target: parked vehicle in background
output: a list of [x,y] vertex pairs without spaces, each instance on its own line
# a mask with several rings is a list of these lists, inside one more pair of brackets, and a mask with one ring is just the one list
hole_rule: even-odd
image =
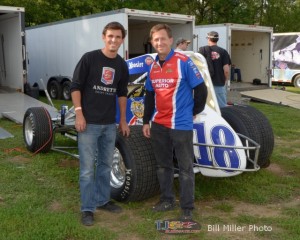
[[[272,53],[272,41],[273,29],[272,27],[253,25],[238,24],[232,23],[200,25],[195,27],[194,50],[198,52],[199,47],[207,45],[207,41],[206,37],[208,32],[213,31],[218,32],[219,36],[218,46],[226,49],[230,56],[232,64],[238,69],[241,76],[241,81],[247,83],[253,83],[253,79],[259,79],[261,84],[264,84],[271,87],[271,75],[272,63],[271,59]],[[237,76],[233,75],[233,80],[237,80]]]
[[292,84],[296,87],[300,88],[300,32],[290,32],[288,33],[276,33],[272,36],[274,36],[273,49],[273,67],[272,80],[273,84],[276,83],[281,83]]
[[[194,172],[211,177],[232,177],[247,171],[257,171],[261,168],[269,166],[274,144],[274,137],[272,128],[266,117],[253,107],[245,105],[238,105],[219,108],[205,59],[201,54],[192,52],[182,52],[191,57],[203,76],[208,89],[208,95],[205,108],[194,120],[193,132],[194,150]],[[118,201],[135,201],[149,198],[158,193],[159,188],[156,173],[156,162],[151,146],[150,139],[144,137],[142,131],[142,121],[144,109],[144,87],[145,73],[148,67],[153,61],[155,54],[147,54],[127,60],[131,75],[142,74],[128,86],[129,90],[127,105],[127,121],[131,129],[130,137],[124,137],[119,132],[116,141],[111,176],[112,198]],[[45,108],[28,108],[24,116],[23,127],[24,142],[28,150],[35,153],[42,152],[46,153],[52,150],[64,153],[79,158],[78,154],[68,146],[58,146],[55,142],[55,134],[61,134],[77,141],[77,135],[74,125],[75,118],[74,107],[67,112],[62,109],[60,116],[52,118]],[[178,170],[175,166],[174,177],[178,177]],[[174,165],[177,166],[176,158],[174,155]],[[119,119],[117,115],[116,125]]]
[[104,47],[101,40],[102,34],[101,30],[108,22],[117,21],[121,22],[127,31],[127,36],[118,53],[125,59],[152,52],[152,47],[149,41],[149,30],[154,25],[162,22],[170,25],[175,39],[184,36],[193,36],[195,17],[190,15],[186,15],[130,9],[122,9],[96,14],[50,23],[27,28],[26,33],[28,64],[28,80],[32,85],[37,84],[42,91],[44,88],[39,81],[42,79],[48,91],[51,98],[57,99],[61,98],[66,99],[70,99],[70,94],[69,87],[76,64],[84,53],[93,50]]

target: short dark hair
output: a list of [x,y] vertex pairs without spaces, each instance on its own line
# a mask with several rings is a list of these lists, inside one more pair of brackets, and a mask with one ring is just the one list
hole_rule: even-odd
[[213,42],[218,42],[219,38],[219,36],[218,32],[212,31],[208,33],[207,34],[207,38],[211,39],[209,40]]
[[123,25],[118,22],[111,22],[107,24],[104,28],[102,34],[105,35],[106,35],[107,30],[121,30],[122,34],[122,38],[123,40],[126,36],[126,31]]
[[153,33],[157,32],[164,29],[164,31],[165,29],[167,33],[169,38],[172,38],[172,31],[170,27],[168,26],[170,25],[164,24],[159,24],[155,25],[151,28],[150,33],[150,38],[152,41],[152,37]]

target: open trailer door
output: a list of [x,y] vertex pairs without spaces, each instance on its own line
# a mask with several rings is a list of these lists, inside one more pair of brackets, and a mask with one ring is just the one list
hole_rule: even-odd
[[24,84],[26,81],[26,65],[25,42],[25,30],[24,16],[25,12],[24,8],[20,7],[16,7],[0,6],[0,90],[16,90],[24,93]]

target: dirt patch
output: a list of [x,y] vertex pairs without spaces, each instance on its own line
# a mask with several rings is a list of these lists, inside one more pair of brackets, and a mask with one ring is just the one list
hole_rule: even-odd
[[75,159],[62,159],[58,164],[59,167],[68,168],[78,168],[79,166],[79,160]]
[[[97,210],[95,214],[95,226],[99,226],[99,227],[112,230],[115,232],[122,233],[122,238],[125,239],[140,239],[140,237],[132,231],[128,230],[128,227],[130,230],[130,225],[133,223],[139,224],[137,223],[142,222],[142,218],[137,214],[135,214],[135,211],[129,210],[127,210],[123,208],[123,212],[119,214],[108,213],[108,212],[100,210]],[[148,225],[150,226],[154,225],[152,223]]]
[[18,156],[14,156],[14,157],[9,159],[9,162],[20,164],[26,164],[32,161],[31,160],[31,159],[20,155]]
[[288,146],[293,150],[291,151],[285,152],[281,152],[281,155],[287,158],[288,159],[295,159],[300,158],[300,148],[298,147],[300,144],[300,139],[294,140],[292,141],[292,145],[290,141],[291,140],[287,140],[277,137],[275,140],[275,147],[278,146]]
[[[202,227],[202,231],[206,232],[207,239],[213,239],[221,236],[225,239],[242,239],[247,240],[266,239],[270,239],[270,232],[275,231],[274,226],[267,223],[263,224],[258,222],[257,221],[249,224],[239,222],[239,220],[234,220],[240,217],[240,218],[247,217],[252,217],[255,219],[272,218],[276,218],[282,214],[283,205],[281,204],[256,205],[248,203],[237,201],[227,200],[222,201],[206,201],[199,204],[199,212],[201,216],[200,221],[203,221]],[[230,210],[226,211],[223,211],[219,209],[220,204],[221,205],[231,206]],[[265,238],[256,234],[259,232],[264,232],[266,238]]]
[[287,171],[285,170],[277,164],[275,163],[271,163],[266,169],[266,170],[271,172],[279,176],[293,176],[294,174],[294,177],[297,173],[296,171],[292,170]]
[[[283,217],[285,208],[296,208],[300,206],[300,196],[297,196],[288,202],[283,202],[274,204],[262,205],[258,205],[237,201],[230,200],[214,201],[197,201],[195,204],[194,220],[201,224],[201,232],[205,233],[205,239],[213,239],[217,238],[239,240],[264,240],[271,239],[278,230],[275,226],[267,222],[265,224],[263,219]],[[142,229],[147,225],[152,231],[156,231],[152,213],[150,209],[160,198],[157,196],[137,204],[133,209],[126,208],[126,204],[123,205],[123,212],[119,214],[112,214],[98,209],[95,213],[95,227],[110,229],[120,235],[124,239],[148,239],[142,237],[136,230],[138,224],[142,224]],[[180,215],[180,209],[178,206],[175,211],[166,212],[160,215],[157,219],[173,219]],[[257,219],[252,224],[242,223],[237,219],[238,217],[247,219],[247,217]],[[159,239],[174,239],[175,235],[169,235],[161,233]],[[60,209],[59,203],[54,202],[51,208],[55,211]],[[186,239],[199,239],[199,235],[188,234]],[[221,205],[232,206],[229,210],[220,210]],[[149,218],[147,218],[146,212],[149,211]]]
[[63,209],[62,205],[57,201],[54,201],[50,204],[49,209],[50,211],[57,212],[61,212]]
[[6,149],[3,151],[7,154],[14,152],[28,153],[28,151],[24,148],[20,147],[17,147],[13,148]]
[[286,174],[284,170],[285,169],[282,169],[279,165],[275,163],[271,163],[266,170],[271,172],[277,175],[282,176]]
[[[214,214],[220,218],[226,218],[230,217],[230,218],[239,216],[240,215],[245,215],[262,218],[263,217],[275,217],[279,215],[280,215],[281,209],[280,205],[278,204],[270,204],[265,206],[261,205],[256,205],[248,203],[234,201],[230,200],[231,201],[224,200],[226,201],[218,201],[202,202],[198,208],[201,212],[202,217],[208,217],[212,216],[212,212],[214,212]],[[226,212],[218,209],[217,208],[218,205],[227,205],[232,206],[232,210]]]
[[[286,140],[280,137],[276,137],[275,139],[275,143],[278,144],[282,145],[283,144],[292,143],[288,140]],[[299,145],[300,143],[300,139],[293,140],[293,145]]]
[[300,196],[296,196],[294,199],[288,202],[285,202],[281,205],[285,208],[293,208],[295,207],[300,209]]

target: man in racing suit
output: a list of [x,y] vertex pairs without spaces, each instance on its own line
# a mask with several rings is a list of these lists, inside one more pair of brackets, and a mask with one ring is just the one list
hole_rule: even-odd
[[[182,210],[181,220],[191,220],[194,207],[194,187],[195,183],[193,168],[194,155],[193,152],[193,118],[203,110],[205,106],[207,95],[207,89],[203,79],[198,69],[189,57],[179,52],[175,52],[171,48],[173,41],[171,29],[167,24],[157,24],[150,30],[150,36],[152,45],[156,50],[158,54],[155,60],[149,68],[148,76],[146,82],[146,90],[145,107],[143,121],[143,133],[145,137],[150,138],[157,163],[157,174],[161,192],[160,201],[153,207],[153,211],[166,211],[174,209],[175,205],[175,196],[173,190],[174,168],[173,162],[174,154],[178,162],[179,170],[180,192],[180,206]],[[152,119],[151,129],[149,123]]]

